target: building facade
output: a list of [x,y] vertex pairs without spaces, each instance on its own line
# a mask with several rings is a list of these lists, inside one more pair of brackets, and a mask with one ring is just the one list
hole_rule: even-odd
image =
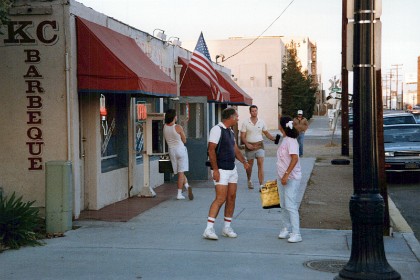
[[[312,42],[306,37],[267,36],[258,38],[234,37],[224,40],[211,40],[207,41],[209,50],[218,64],[228,67],[231,71],[233,80],[251,96],[254,104],[260,108],[259,115],[266,123],[269,129],[278,129],[278,117],[281,113],[282,64],[287,49],[293,44],[297,49],[298,56],[302,65],[302,71],[307,71],[313,78],[316,83],[319,79],[319,74],[317,70],[317,53],[316,44]],[[240,115],[240,125],[245,119],[249,117],[249,112],[247,107],[240,107],[238,111]],[[186,44],[186,48],[191,50],[195,47],[192,42]]]
[[[45,207],[46,169],[48,162],[71,162],[71,179],[72,216],[77,219],[83,209],[95,210],[135,195],[153,196],[153,188],[164,183],[165,175],[158,173],[158,156],[165,153],[165,144],[161,133],[164,111],[169,108],[176,108],[189,138],[190,161],[206,159],[206,145],[208,129],[218,121],[222,109],[229,105],[229,96],[245,94],[238,89],[228,91],[226,100],[222,103],[212,99],[208,82],[202,77],[200,86],[207,89],[202,96],[182,96],[189,86],[182,85],[180,77],[182,67],[178,58],[189,60],[192,53],[175,44],[158,38],[91,9],[73,0],[33,1],[16,1],[10,11],[11,22],[6,26],[1,26],[0,43],[0,82],[2,89],[0,103],[6,105],[0,112],[0,126],[4,132],[0,136],[0,154],[4,155],[0,168],[0,186],[6,195],[15,192],[26,200],[35,200],[34,206]],[[213,66],[223,73],[229,73],[229,69],[218,65]],[[197,172],[203,179],[208,177],[208,169]],[[238,105],[250,103],[242,98]]]

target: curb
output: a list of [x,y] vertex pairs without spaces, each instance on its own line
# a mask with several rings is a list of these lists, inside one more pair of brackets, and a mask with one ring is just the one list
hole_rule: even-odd
[[388,202],[389,212],[390,218],[391,228],[398,232],[400,232],[409,247],[418,260],[420,261],[420,244],[415,236],[413,231],[399,211],[392,199],[388,195]]
[[391,225],[395,231],[402,232],[414,233],[413,232],[413,231],[400,212],[390,197],[388,195],[388,202]]

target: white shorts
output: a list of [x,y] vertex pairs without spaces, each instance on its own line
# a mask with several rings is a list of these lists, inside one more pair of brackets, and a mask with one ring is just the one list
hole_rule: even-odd
[[[214,179],[213,181],[215,185],[226,185],[226,186],[230,183],[237,183],[238,181],[238,174],[236,166],[235,167],[233,170],[229,170],[219,169],[220,178],[218,182],[217,183]],[[213,177],[213,170],[211,170],[211,174]]]
[[179,146],[181,147],[171,148],[169,150],[169,154],[173,169],[175,175],[179,172],[185,172],[189,171],[189,162],[187,148],[184,146]]

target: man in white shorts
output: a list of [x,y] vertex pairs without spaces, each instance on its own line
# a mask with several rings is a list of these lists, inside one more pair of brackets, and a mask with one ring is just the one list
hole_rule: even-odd
[[235,164],[235,158],[243,163],[245,170],[250,166],[236,144],[234,134],[231,127],[237,124],[238,120],[238,112],[232,107],[225,109],[222,113],[222,122],[212,128],[209,136],[208,149],[209,159],[212,170],[212,176],[214,181],[216,196],[210,207],[206,228],[203,234],[203,238],[214,240],[218,239],[214,229],[214,223],[217,216],[222,205],[225,204],[224,215],[224,227],[222,231],[222,236],[234,238],[238,236],[232,228],[231,224],[235,206],[238,176],[237,170]]
[[187,148],[184,146],[187,140],[183,129],[181,125],[176,124],[177,120],[177,115],[175,109],[167,109],[165,116],[165,124],[163,130],[163,134],[166,141],[168,145],[169,150],[169,154],[174,173],[178,175],[178,180],[177,184],[178,188],[177,199],[180,200],[186,199],[182,194],[183,187],[185,187],[188,193],[188,197],[191,201],[194,197],[192,191],[192,187],[188,183],[185,173],[189,171],[189,164]]
[[264,160],[265,154],[263,142],[263,133],[269,140],[275,141],[275,137],[272,136],[268,131],[265,122],[261,119],[258,118],[258,107],[255,105],[250,105],[249,110],[251,117],[242,123],[241,134],[241,141],[245,146],[245,155],[249,163],[250,168],[246,170],[248,182],[248,189],[254,189],[251,179],[252,170],[254,159],[257,159],[258,174],[259,184],[261,189],[264,183]]

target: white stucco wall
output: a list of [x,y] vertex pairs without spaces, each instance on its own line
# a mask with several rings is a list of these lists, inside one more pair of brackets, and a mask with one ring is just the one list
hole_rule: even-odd
[[[278,97],[278,90],[274,88],[261,88],[256,87],[252,88],[243,88],[253,99],[253,104],[258,106],[258,117],[264,120],[267,126],[268,130],[274,130],[278,129],[278,102],[272,102],[272,100],[276,100]],[[239,129],[241,128],[242,122],[250,117],[249,110],[249,106],[238,106],[239,120]]]
[[[215,59],[215,55],[224,55],[225,61],[220,58],[217,60],[220,64],[230,69],[234,80],[247,94],[253,98],[253,103],[259,107],[259,115],[266,123],[269,129],[278,129],[277,119],[282,110],[278,107],[279,93],[279,88],[281,88],[281,81],[282,63],[284,47],[282,37],[278,36],[272,37],[263,37],[252,43],[255,38],[232,38],[225,40],[211,40],[207,41],[208,47],[211,54]],[[249,106],[238,106],[241,121],[245,117],[249,117]],[[228,58],[249,44],[252,44],[247,48],[238,54]],[[188,48],[194,48],[194,44],[190,43],[185,46]]]

